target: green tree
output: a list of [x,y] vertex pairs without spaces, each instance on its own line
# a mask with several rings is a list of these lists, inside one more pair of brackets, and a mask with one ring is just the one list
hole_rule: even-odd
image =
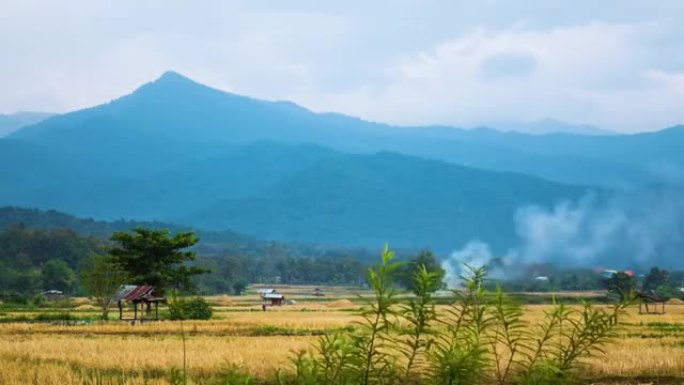
[[671,291],[671,285],[668,271],[657,267],[652,267],[649,272],[645,277],[643,284],[643,291]]
[[440,289],[445,273],[433,253],[427,250],[423,250],[414,258],[407,261],[404,265],[400,267],[396,275],[397,283],[415,293],[419,293],[419,289],[416,285],[415,277],[423,268],[429,273],[436,277],[432,280],[433,286],[427,289],[430,293]]
[[624,272],[618,272],[609,277],[605,282],[606,289],[610,292],[619,296],[621,300],[625,300],[629,297],[636,287],[636,282],[633,276],[629,275]]
[[73,287],[75,282],[75,275],[73,271],[63,260],[51,259],[43,265],[42,270],[43,286],[45,290],[58,290],[66,292],[70,291]]
[[647,291],[655,290],[660,286],[668,283],[669,279],[669,274],[667,270],[661,269],[657,267],[652,267],[649,272],[645,277],[643,284],[643,290]]
[[97,305],[101,307],[103,319],[108,319],[108,314],[109,308],[112,304],[114,297],[121,285],[125,284],[128,278],[128,274],[121,265],[111,256],[94,254],[82,264],[80,271],[80,280],[82,285],[95,301]]
[[196,266],[188,266],[184,263],[196,260],[196,252],[184,250],[193,246],[198,242],[198,238],[191,232],[179,232],[172,236],[169,230],[158,230],[138,227],[131,232],[115,232],[110,239],[116,244],[110,248],[109,252],[130,275],[131,283],[153,285],[157,291],[161,293],[170,288],[189,290],[194,287],[191,277],[201,274],[208,273],[209,270]]
[[238,281],[232,284],[235,295],[242,295],[247,287],[247,283],[244,281]]

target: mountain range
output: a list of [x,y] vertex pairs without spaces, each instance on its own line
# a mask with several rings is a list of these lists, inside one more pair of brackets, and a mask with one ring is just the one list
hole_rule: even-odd
[[397,127],[333,113],[316,113],[289,102],[272,102],[236,95],[205,86],[169,71],[158,79],[110,103],[53,117],[18,130],[0,142],[0,204],[62,210],[77,215],[107,219],[166,220],[209,229],[230,229],[264,238],[291,241],[376,246],[387,241],[400,247],[425,247],[446,251],[474,238],[485,240],[501,250],[517,240],[512,220],[518,208],[533,204],[548,207],[565,200],[575,200],[591,191],[666,183],[679,183],[683,164],[684,127],[674,127],[650,134],[596,136],[567,134],[533,135],[487,129],[465,130],[448,126]]

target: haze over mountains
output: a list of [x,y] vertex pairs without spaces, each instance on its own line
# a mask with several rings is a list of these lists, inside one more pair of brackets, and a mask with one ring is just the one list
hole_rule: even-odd
[[486,123],[481,126],[488,127],[501,131],[506,132],[512,131],[527,134],[533,134],[540,135],[561,133],[566,134],[591,135],[617,135],[612,131],[606,130],[587,124],[581,124],[577,125],[569,124],[552,119],[543,119],[543,120],[531,122],[496,122]]
[[55,114],[40,112],[19,112],[12,114],[0,114],[0,138],[8,135],[25,126],[37,123],[54,115]]
[[396,127],[332,113],[318,114],[289,102],[269,102],[227,93],[197,83],[170,71],[157,80],[107,104],[53,117],[26,127],[0,141],[0,204],[63,210],[76,215],[108,219],[168,220],[209,229],[229,229],[269,239],[351,245],[377,246],[387,241],[399,247],[426,247],[444,251],[459,247],[472,238],[482,239],[501,251],[520,239],[513,224],[518,209],[533,205],[549,208],[562,201],[575,201],[593,190],[600,197],[612,188],[638,188],[663,183],[676,186],[682,179],[684,128],[680,126],[649,134],[597,136],[563,134],[531,135],[487,129],[467,130],[444,126]]

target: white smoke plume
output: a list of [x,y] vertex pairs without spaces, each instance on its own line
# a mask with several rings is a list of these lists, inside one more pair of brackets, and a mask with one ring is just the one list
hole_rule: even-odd
[[551,263],[560,267],[607,267],[623,269],[646,269],[655,265],[675,269],[684,269],[684,195],[681,190],[660,188],[656,189],[616,193],[609,197],[587,196],[576,202],[562,202],[551,208],[529,206],[518,209],[512,221],[520,243],[505,250],[495,250],[482,241],[471,241],[460,250],[453,253],[443,264],[447,274],[447,282],[457,284],[460,270],[457,266],[470,261],[485,265],[498,256],[502,259],[504,265],[510,267],[541,263]]
[[445,272],[445,281],[448,287],[453,288],[459,286],[462,276],[467,273],[465,270],[465,265],[475,268],[486,266],[492,261],[493,255],[489,246],[485,243],[478,240],[472,240],[465,245],[461,250],[454,251],[449,258],[443,261],[441,265]]

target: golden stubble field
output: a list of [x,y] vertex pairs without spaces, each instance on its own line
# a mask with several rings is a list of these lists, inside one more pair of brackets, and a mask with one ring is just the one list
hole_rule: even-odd
[[[105,324],[57,325],[42,323],[0,323],[0,385],[45,384],[91,384],[96,373],[123,375],[130,384],[167,384],[167,371],[183,366],[183,343],[178,322],[161,321],[138,325],[111,321]],[[215,318],[210,321],[187,321],[182,324],[186,335],[186,365],[190,376],[207,376],[233,364],[258,377],[270,377],[277,370],[289,370],[292,352],[309,348],[316,340],[316,334],[347,326],[358,319],[358,306],[348,301],[328,297],[316,303],[307,302],[261,311],[256,296],[231,298],[223,297],[209,298],[224,306],[215,306]],[[605,355],[586,362],[586,375],[596,384],[684,384],[684,305],[669,305],[665,315],[638,315],[636,309],[629,309],[619,341],[607,347]],[[526,316],[532,325],[540,322],[548,305],[531,305],[526,307]]]

